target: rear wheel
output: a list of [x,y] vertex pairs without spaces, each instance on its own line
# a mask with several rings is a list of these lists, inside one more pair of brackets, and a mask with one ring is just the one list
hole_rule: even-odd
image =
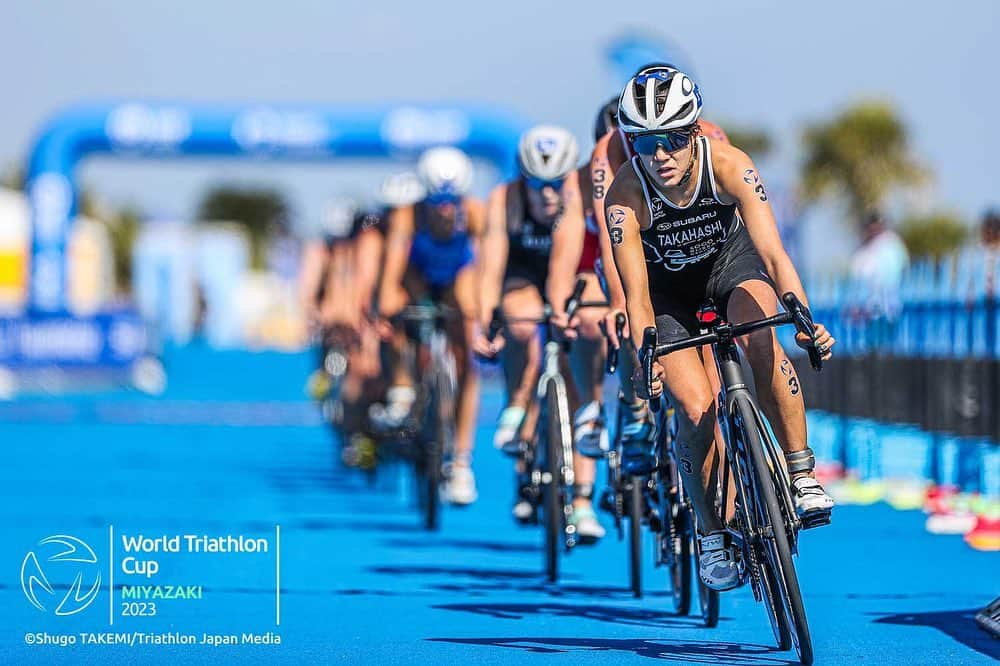
[[627,509],[630,525],[630,583],[633,596],[639,599],[642,595],[642,587],[641,583],[642,573],[642,541],[641,522],[643,510],[643,491],[644,477],[630,476],[627,482]]
[[[801,593],[793,560],[785,522],[764,448],[766,435],[759,430],[758,423],[762,422],[755,408],[746,396],[737,396],[734,401],[735,416],[744,436],[753,464],[753,482],[757,490],[758,512],[763,530],[761,568],[770,568],[776,593],[774,611],[782,605],[792,630],[792,639],[801,662],[806,665],[813,663],[813,650]],[[780,622],[781,613],[776,612],[774,620]],[[781,637],[777,628],[775,632],[781,643]],[[768,583],[765,577],[765,592]]]
[[425,526],[427,530],[438,530],[440,523],[440,488],[442,476],[444,437],[446,436],[446,423],[442,417],[443,405],[440,380],[436,376],[431,388],[427,417],[433,424],[423,442],[422,478],[424,503],[423,503]]
[[[670,569],[673,602],[675,612],[680,615],[688,615],[690,611],[691,595],[692,560],[692,548],[693,530],[689,513],[682,505],[671,502],[666,505],[677,513],[673,518],[674,529],[672,543],[668,544],[672,551],[673,560]],[[664,533],[664,539],[670,534]]]

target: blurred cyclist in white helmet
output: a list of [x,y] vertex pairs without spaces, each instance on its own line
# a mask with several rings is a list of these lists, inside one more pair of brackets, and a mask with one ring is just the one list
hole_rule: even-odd
[[[420,200],[393,208],[388,216],[384,273],[379,291],[378,308],[384,318],[400,312],[406,305],[426,298],[452,306],[461,312],[465,323],[450,326],[449,339],[457,361],[459,392],[456,418],[455,451],[443,492],[444,499],[463,506],[475,501],[477,493],[471,462],[479,395],[478,376],[471,358],[471,346],[477,314],[478,280],[475,265],[475,249],[482,234],[484,211],[482,203],[468,195],[474,178],[472,161],[461,151],[450,146],[428,149],[419,159],[416,172],[422,190]],[[415,401],[414,379],[407,374],[406,365],[397,361],[409,343],[402,331],[398,329],[393,332],[393,372],[385,406],[372,412],[373,417],[388,427],[398,426],[404,421]]]
[[[519,177],[494,189],[490,196],[482,256],[482,287],[479,312],[480,333],[475,344],[478,354],[493,356],[502,349],[508,403],[499,416],[494,445],[512,455],[518,455],[522,442],[532,435],[538,413],[533,396],[542,357],[537,327],[534,323],[511,321],[492,343],[485,336],[494,308],[499,304],[505,317],[515,321],[542,317],[544,301],[552,306],[556,323],[566,329],[566,337],[576,337],[562,309],[574,286],[584,241],[585,225],[576,169],[580,148],[571,133],[561,127],[541,125],[525,131],[518,144]],[[592,450],[600,448],[601,418],[599,402],[594,402],[593,345],[578,339],[573,352],[580,352],[587,358],[573,369],[578,389],[570,395],[583,395],[587,408],[577,412],[577,448],[587,444]],[[577,478],[571,520],[582,543],[592,543],[605,534],[591,507],[594,472],[594,461],[574,455],[574,466]],[[531,522],[537,507],[522,491],[528,484],[520,468],[513,513],[518,522]],[[592,317],[593,339],[601,339]],[[599,291],[588,296],[599,298]]]

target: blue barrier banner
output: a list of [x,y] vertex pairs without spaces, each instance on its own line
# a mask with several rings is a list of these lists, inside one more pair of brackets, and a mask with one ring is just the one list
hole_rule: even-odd
[[57,365],[64,368],[101,366],[108,367],[124,367],[135,361],[147,351],[147,330],[136,312],[119,311],[99,314],[91,317],[75,317],[67,315],[41,315],[28,318],[0,318],[0,365],[15,369],[51,366]]
[[64,313],[66,308],[66,239],[78,206],[75,167],[80,160],[91,154],[110,154],[128,158],[165,158],[223,156],[294,161],[331,161],[356,158],[416,159],[425,148],[452,144],[473,156],[489,160],[505,175],[513,174],[518,136],[528,126],[520,118],[499,108],[468,104],[441,105],[303,106],[282,105],[210,106],[163,102],[126,101],[69,107],[52,118],[36,140],[27,169],[27,194],[32,213],[33,228],[29,302],[32,312]]

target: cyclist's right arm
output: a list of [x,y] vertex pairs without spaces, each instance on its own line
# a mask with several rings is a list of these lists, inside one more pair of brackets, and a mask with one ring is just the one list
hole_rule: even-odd
[[[623,171],[611,187],[606,199],[607,229],[618,273],[623,287],[629,324],[634,331],[643,331],[648,327],[655,327],[655,317],[651,302],[645,258],[640,233],[640,216],[648,217],[643,196],[634,173]],[[640,395],[645,393],[646,381],[635,382],[635,388]],[[658,376],[654,381],[654,396],[660,392]],[[655,369],[659,372],[658,364]]]
[[379,268],[382,264],[385,239],[380,231],[376,229],[366,229],[359,233],[356,239],[356,285],[363,317],[369,318],[373,310],[373,300],[379,284]]
[[507,184],[503,183],[494,188],[488,197],[485,228],[482,239],[482,245],[480,254],[481,286],[479,320],[482,325],[487,325],[491,319],[493,311],[500,303],[503,277],[508,257],[508,239],[506,229],[506,210]]
[[480,269],[480,287],[478,323],[480,328],[474,344],[475,352],[486,357],[495,353],[500,342],[494,343],[486,339],[494,309],[500,304],[503,279],[508,257],[509,245],[507,233],[507,195],[508,185],[504,183],[495,187],[489,196],[487,204],[485,228],[482,236],[479,257]]
[[379,291],[379,311],[382,316],[396,315],[406,303],[406,295],[403,285],[403,278],[407,267],[414,230],[414,209],[412,205],[395,209],[388,216],[388,228],[385,244],[385,267]]
[[319,319],[318,295],[329,254],[323,240],[309,240],[304,247],[298,283],[298,296],[301,308],[306,317],[311,323]]

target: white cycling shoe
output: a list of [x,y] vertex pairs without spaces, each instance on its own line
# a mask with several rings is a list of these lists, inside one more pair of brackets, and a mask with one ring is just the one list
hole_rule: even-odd
[[830,522],[831,511],[835,504],[833,498],[828,495],[817,480],[808,476],[800,476],[791,481],[791,490],[797,514],[804,528],[826,525]]
[[604,537],[606,532],[599,522],[594,510],[589,506],[581,506],[574,508],[569,518],[569,523],[575,526],[578,540],[581,545],[586,545],[595,543]]
[[518,455],[520,451],[519,432],[527,411],[523,408],[515,405],[506,407],[499,415],[493,441],[494,447],[509,455]]
[[532,521],[535,516],[535,508],[528,499],[519,498],[512,507],[512,514],[518,524],[527,524]]
[[379,429],[391,429],[400,428],[410,414],[416,399],[416,392],[413,387],[405,386],[394,386],[387,389],[385,405],[375,403],[370,406],[368,412],[369,417],[375,427]]
[[444,499],[452,504],[461,506],[473,504],[478,497],[474,475],[470,467],[453,465],[443,487],[442,492]]
[[711,589],[718,591],[727,591],[740,586],[743,582],[740,567],[736,557],[736,548],[732,543],[728,532],[721,530],[699,537],[699,576],[702,582]]

